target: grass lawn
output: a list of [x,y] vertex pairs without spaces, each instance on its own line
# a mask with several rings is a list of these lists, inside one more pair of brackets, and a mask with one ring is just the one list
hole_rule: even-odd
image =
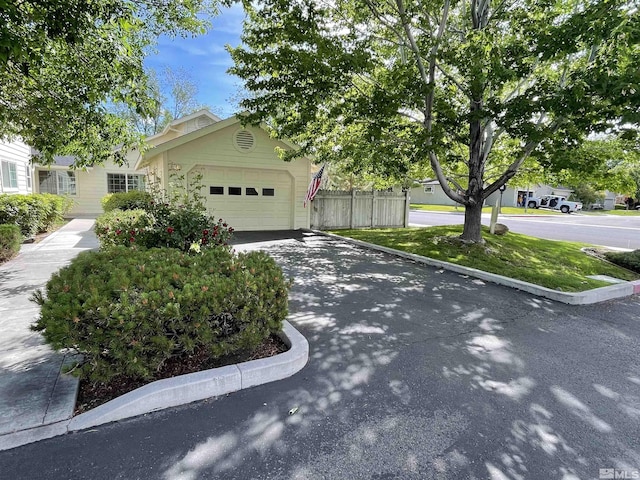
[[588,244],[546,240],[511,232],[503,236],[490,235],[488,227],[483,227],[483,236],[486,241],[486,245],[465,245],[454,240],[462,233],[462,226],[444,226],[440,227],[361,230],[340,230],[333,233],[363,241],[473,268],[521,280],[560,291],[575,292],[610,285],[610,283],[586,278],[587,275],[603,274],[625,280],[634,280],[640,277],[634,273],[588,255],[580,250]]
[[[414,204],[410,204],[410,208],[416,210],[443,212],[459,212],[464,213],[464,207],[460,206],[456,207],[447,205],[436,205]],[[562,213],[550,210],[536,209],[527,208],[526,214],[535,215],[562,215]],[[524,207],[502,207],[502,214],[509,215],[524,215],[525,211]],[[483,207],[483,213],[491,213],[492,206]]]
[[598,216],[603,215],[629,216],[640,216],[640,210],[610,210],[606,211],[600,210],[594,211],[587,211],[581,212],[590,215]]

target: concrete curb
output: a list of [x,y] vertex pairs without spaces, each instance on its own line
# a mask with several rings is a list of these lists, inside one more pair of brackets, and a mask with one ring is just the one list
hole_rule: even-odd
[[298,372],[306,365],[309,355],[309,344],[305,337],[296,330],[288,321],[284,321],[283,329],[279,336],[290,347],[289,351],[270,357],[156,381],[139,388],[87,412],[67,420],[0,436],[0,451],[5,450],[52,437],[140,415],[221,395],[286,378]]
[[383,252],[411,260],[420,263],[444,269],[524,291],[535,295],[571,305],[585,305],[598,303],[614,299],[627,297],[640,293],[640,280],[611,285],[581,292],[561,292],[519,280],[455,264],[397,250],[321,231],[309,230],[314,233],[338,239],[366,248]]

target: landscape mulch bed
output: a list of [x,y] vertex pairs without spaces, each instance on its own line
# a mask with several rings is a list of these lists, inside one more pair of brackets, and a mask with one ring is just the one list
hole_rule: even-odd
[[286,351],[290,348],[275,334],[266,339],[264,343],[253,350],[239,352],[215,359],[210,358],[207,351],[197,351],[190,355],[186,355],[169,359],[162,367],[153,378],[148,380],[134,379],[122,376],[116,377],[107,383],[103,382],[94,383],[84,380],[80,382],[74,415],[78,415],[148,383],[158,380],[200,371],[273,356]]

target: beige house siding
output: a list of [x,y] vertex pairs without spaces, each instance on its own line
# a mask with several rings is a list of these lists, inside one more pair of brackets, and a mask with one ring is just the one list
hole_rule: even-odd
[[[410,202],[417,204],[446,205],[456,205],[456,203],[447,196],[438,182],[430,182],[426,185],[423,185],[419,187],[415,187],[410,190]],[[425,192],[425,187],[431,190],[432,193]]]
[[[17,187],[5,187],[3,181],[0,181],[0,193],[12,193],[27,194],[33,192],[33,169],[30,163],[31,151],[29,146],[18,140],[11,141],[11,142],[0,140],[0,162],[7,162],[16,166]],[[0,178],[2,175],[2,171],[0,168]]]
[[[73,199],[74,204],[69,214],[70,216],[91,215],[98,215],[103,212],[101,202],[102,198],[107,194],[107,175],[110,173],[121,174],[125,173],[140,175],[144,172],[137,172],[133,167],[133,162],[128,166],[119,166],[111,162],[107,162],[102,166],[91,167],[85,170],[73,170],[76,178],[76,194],[69,197]],[[70,169],[66,167],[57,167],[53,166],[50,170],[66,171]],[[48,167],[37,166],[35,177],[38,178],[38,171],[42,170],[47,171]]]

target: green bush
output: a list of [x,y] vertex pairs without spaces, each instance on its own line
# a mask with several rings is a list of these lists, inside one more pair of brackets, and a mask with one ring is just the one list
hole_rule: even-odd
[[21,235],[20,228],[16,225],[5,225],[0,225],[0,262],[4,262],[14,257],[19,252],[21,243]]
[[29,238],[33,236],[37,233],[47,231],[57,220],[61,219],[68,211],[72,204],[69,198],[50,194],[38,194],[20,195],[21,194],[12,195],[4,194],[0,196],[0,224],[13,224],[19,226],[23,236]]
[[100,216],[96,219],[95,232],[103,249],[118,245],[143,247],[147,248],[160,247],[176,248],[185,251],[193,249],[197,251],[219,245],[227,245],[233,233],[233,228],[227,225],[222,219],[216,220],[199,211],[182,206],[174,208],[167,204],[157,204],[148,210],[113,210]]
[[116,209],[121,210],[148,209],[154,199],[151,194],[145,191],[131,190],[133,191],[109,194],[102,198],[101,202],[104,212],[109,212]]
[[50,279],[44,292],[37,290],[32,299],[41,306],[41,315],[32,328],[43,333],[45,340],[56,349],[71,348],[83,355],[83,363],[73,372],[91,381],[107,381],[117,375],[147,379],[169,358],[207,349],[214,358],[258,345],[270,334],[280,331],[287,312],[288,283],[274,260],[262,251],[236,255],[227,248],[212,248],[199,255],[188,255],[178,250],[165,248],[142,250],[115,247],[109,250],[84,252]]
[[640,274],[640,249],[629,252],[607,252],[605,255],[607,259],[611,262],[633,271]]

